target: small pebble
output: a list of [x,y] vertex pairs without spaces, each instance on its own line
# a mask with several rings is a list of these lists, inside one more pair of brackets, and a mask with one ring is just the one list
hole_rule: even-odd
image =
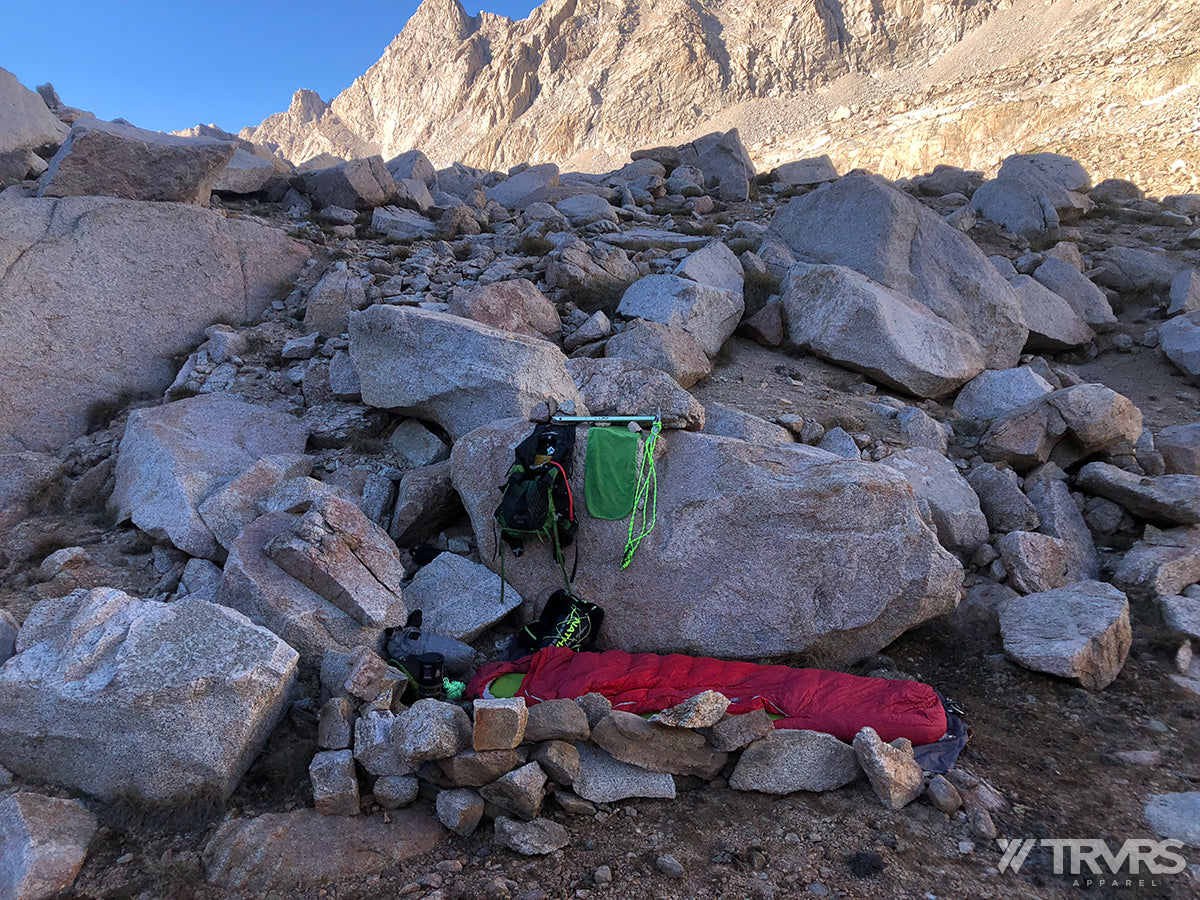
[[657,858],[655,864],[656,869],[665,876],[672,878],[681,878],[684,874],[684,869],[677,859],[670,854],[666,854]]
[[612,882],[613,877],[611,868],[607,865],[600,865],[595,871],[593,875],[593,880],[598,884],[607,884]]

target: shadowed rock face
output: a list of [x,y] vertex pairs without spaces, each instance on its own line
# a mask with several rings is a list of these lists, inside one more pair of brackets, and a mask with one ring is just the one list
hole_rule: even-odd
[[[574,583],[581,596],[600,598],[605,610],[604,641],[632,652],[678,652],[746,659],[800,651],[824,662],[849,662],[874,652],[920,621],[955,608],[962,569],[922,521],[910,487],[899,474],[884,467],[839,459],[811,447],[761,446],[705,434],[670,431],[659,440],[657,526],[641,544],[628,570],[620,569],[629,523],[581,516],[577,542],[587,549]],[[492,518],[496,489],[512,459],[512,449],[530,430],[528,423],[509,420],[479,429],[456,442],[451,461],[454,483],[471,517],[483,561],[496,568]],[[543,598],[562,580],[551,553],[534,550],[506,563],[506,578],[526,597]],[[576,480],[583,478],[586,437],[577,439]]]
[[273,116],[241,136],[266,144],[298,163],[324,152],[349,157],[370,149],[388,158],[419,145],[438,166],[457,160],[502,168],[526,160],[562,159],[580,151],[646,145],[693,127],[697,121],[735,103],[813,88],[847,73],[927,60],[1008,1],[953,2],[912,13],[905,2],[846,4],[822,0],[783,7],[765,2],[697,4],[686,0],[620,0],[548,0],[519,22],[484,12],[471,18],[456,0],[426,0],[373,67],[327,105],[309,91],[298,92],[289,110]]
[[205,328],[217,321],[239,323],[257,316],[273,300],[281,282],[295,277],[309,254],[301,245],[270,228],[184,204],[139,202],[102,197],[35,199],[8,194],[0,203],[0,393],[0,444],[13,443],[15,449],[46,450],[84,434],[97,404],[110,403],[133,394],[162,392],[176,374],[171,357],[202,341]]

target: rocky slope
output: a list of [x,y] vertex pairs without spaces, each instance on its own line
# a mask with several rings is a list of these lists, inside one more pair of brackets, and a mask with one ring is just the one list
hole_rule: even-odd
[[[620,4],[551,0],[517,23],[485,12],[470,18],[455,0],[427,0],[371,69],[327,105],[309,91],[298,92],[290,108],[241,133],[297,163],[326,152],[344,158],[378,152],[386,158],[418,146],[439,165],[459,160],[495,168],[545,159],[599,172],[636,147],[738,126],[759,168],[824,151],[844,170],[860,165],[896,178],[929,170],[935,161],[988,170],[1010,153],[1053,149],[1080,157],[1098,177],[1119,173],[1161,193],[1185,189],[1200,175],[1196,144],[1200,10],[1182,0],[991,0],[930,5],[814,1],[793,7],[763,1],[747,4],[632,0]],[[1127,163],[1137,148],[1135,172]]]

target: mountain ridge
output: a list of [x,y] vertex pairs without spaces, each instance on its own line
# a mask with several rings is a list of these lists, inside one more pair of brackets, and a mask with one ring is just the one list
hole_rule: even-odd
[[[621,164],[633,148],[685,139],[718,128],[739,127],[758,166],[813,152],[828,152],[843,169],[862,164],[894,177],[914,174],[931,160],[989,169],[1008,153],[1046,147],[1054,129],[1027,124],[1078,120],[1099,137],[1105,123],[1094,107],[1111,90],[1109,70],[1129,82],[1128,62],[1119,51],[1164,50],[1169,65],[1185,60],[1180,85],[1187,89],[1158,119],[1184,122],[1186,107],[1200,92],[1200,12],[1180,0],[963,0],[930,7],[897,0],[816,0],[788,9],[764,0],[737,5],[723,0],[548,0],[520,21],[484,12],[470,17],[457,0],[425,0],[373,66],[327,104],[309,92],[297,92],[290,109],[240,133],[298,164],[323,153],[344,158],[378,153],[388,158],[416,146],[441,166],[457,160],[491,169],[544,160],[595,171]],[[934,115],[963,115],[961,137],[952,140],[920,120],[922,110]],[[1186,187],[1197,171],[1193,147],[1177,183]],[[1072,78],[1061,98],[1055,85],[1067,74]],[[1143,84],[1146,72],[1135,72],[1131,80]],[[1145,128],[1144,114],[1129,124]],[[1042,107],[1064,106],[1059,116]],[[1079,84],[1081,66],[1090,73]]]

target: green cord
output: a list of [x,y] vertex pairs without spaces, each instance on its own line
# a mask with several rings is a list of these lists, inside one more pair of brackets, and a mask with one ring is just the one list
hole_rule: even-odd
[[462,682],[452,680],[447,677],[443,677],[443,687],[448,701],[456,702],[462,699],[466,685]]
[[[620,568],[624,571],[632,562],[633,556],[642,539],[649,535],[656,523],[657,477],[653,459],[656,442],[663,423],[657,419],[652,426],[648,437],[643,445],[635,491],[634,509],[630,517],[628,540],[623,556]],[[640,509],[640,527],[637,522]],[[638,532],[635,536],[635,527]]]

